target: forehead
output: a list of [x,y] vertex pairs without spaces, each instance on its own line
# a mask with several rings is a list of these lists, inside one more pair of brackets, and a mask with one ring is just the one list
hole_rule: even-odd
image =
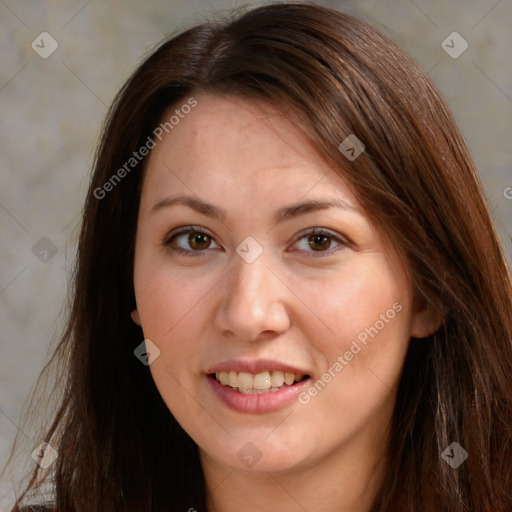
[[[211,94],[203,94],[196,97],[197,105],[187,114],[181,116],[179,122],[162,139],[152,151],[147,168],[143,192],[143,196],[159,196],[164,189],[181,190],[200,195],[214,196],[228,200],[235,194],[244,198],[249,203],[256,198],[261,202],[262,197],[274,197],[276,193],[292,201],[314,192],[316,196],[342,197],[355,206],[357,202],[346,181],[326,162],[312,145],[297,122],[280,109],[263,102]],[[179,103],[166,112],[162,119],[167,121],[180,107]]]

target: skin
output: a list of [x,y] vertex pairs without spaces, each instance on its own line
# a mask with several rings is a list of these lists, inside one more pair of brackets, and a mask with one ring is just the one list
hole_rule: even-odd
[[[207,93],[196,97],[198,104],[152,151],[143,184],[137,229],[134,278],[137,308],[131,316],[161,353],[149,367],[159,392],[172,414],[199,446],[208,492],[208,511],[362,511],[368,511],[381,479],[383,456],[400,376],[410,337],[424,337],[436,330],[442,320],[423,303],[414,298],[409,280],[397,254],[386,250],[385,240],[370,223],[347,182],[312,148],[297,125],[275,108],[262,103]],[[274,359],[308,371],[312,386],[350,347],[353,340],[396,303],[403,307],[322,390],[305,405],[296,400],[279,411],[256,414],[233,411],[220,401],[207,384],[205,373],[212,364],[232,359]],[[307,200],[341,199],[355,210],[333,208],[315,211],[276,223],[273,217],[278,208]],[[227,210],[225,220],[214,219],[180,204],[151,211],[155,204],[177,194],[190,195]],[[253,263],[246,263],[235,249],[249,235],[261,245],[263,252]],[[258,462],[249,469],[236,457],[239,450],[250,441],[262,455]],[[169,246],[163,243],[177,227],[200,226],[208,233],[204,239],[181,234]],[[303,233],[307,228],[327,228],[334,237],[322,240]],[[190,257],[173,252],[172,247],[189,251]],[[336,242],[336,236],[351,242]]]

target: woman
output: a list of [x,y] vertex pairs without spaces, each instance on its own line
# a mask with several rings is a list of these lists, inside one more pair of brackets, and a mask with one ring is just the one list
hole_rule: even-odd
[[[512,288],[507,266],[487,209],[475,167],[448,108],[425,73],[393,43],[364,22],[329,9],[309,4],[277,4],[254,9],[224,24],[203,23],[162,44],[136,71],[117,96],[106,122],[85,207],[77,261],[74,299],[68,328],[53,358],[66,364],[66,384],[60,408],[44,439],[58,453],[46,478],[55,485],[54,511],[221,511],[243,510],[399,511],[512,511]],[[26,490],[30,497],[44,472],[38,466]]]

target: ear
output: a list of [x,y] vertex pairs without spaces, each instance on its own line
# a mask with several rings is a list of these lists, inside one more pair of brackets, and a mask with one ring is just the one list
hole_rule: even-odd
[[135,309],[131,312],[131,316],[132,320],[136,325],[141,326],[140,317],[137,309]]
[[435,308],[432,304],[427,302],[425,298],[416,298],[413,305],[414,310],[411,322],[411,329],[410,336],[414,338],[424,338],[436,332],[442,324],[443,318],[442,313]]

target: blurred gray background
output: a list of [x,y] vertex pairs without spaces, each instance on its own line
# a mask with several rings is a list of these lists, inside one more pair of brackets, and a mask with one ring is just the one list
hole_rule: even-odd
[[[50,341],[60,335],[65,318],[62,310],[67,290],[67,277],[76,247],[80,209],[85,196],[93,153],[103,118],[115,94],[146,53],[167,34],[233,8],[268,3],[231,0],[145,0],[94,0],[32,1],[0,0],[0,45],[3,50],[0,65],[0,228],[1,234],[0,271],[0,470],[4,465],[19,424],[21,407],[45,360]],[[498,231],[511,261],[512,179],[512,0],[381,0],[339,1],[333,0],[316,2],[362,17],[393,39],[429,73],[453,111],[482,176]],[[0,512],[8,510],[16,477],[6,474],[0,484]],[[40,443],[27,432],[19,433],[31,447]]]

